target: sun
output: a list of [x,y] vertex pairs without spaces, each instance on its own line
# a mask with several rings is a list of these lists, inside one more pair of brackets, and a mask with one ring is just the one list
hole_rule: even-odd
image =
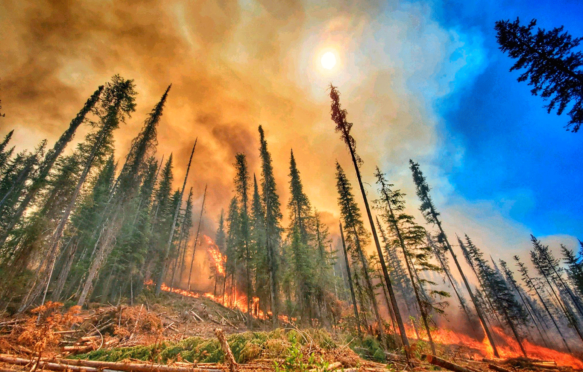
[[321,59],[321,63],[324,68],[330,70],[337,64],[336,57],[333,52],[327,52],[322,55]]

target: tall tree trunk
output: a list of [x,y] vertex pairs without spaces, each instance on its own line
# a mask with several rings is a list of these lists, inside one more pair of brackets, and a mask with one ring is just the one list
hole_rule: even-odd
[[398,306],[386,264],[383,256],[375,226],[374,225],[373,219],[368,202],[365,190],[364,189],[358,164],[352,143],[349,142],[348,145],[360,188],[372,233],[377,251],[377,253],[382,269],[384,277],[395,314],[396,319],[407,358],[408,360],[410,357],[410,347],[401,315]]
[[170,251],[177,221],[186,185],[191,164],[197,142],[197,139],[196,139],[192,149],[182,187],[176,208],[174,213],[172,225],[168,241],[166,247],[159,277],[156,286],[155,295],[159,296],[161,292],[161,288],[162,284],[165,274],[165,270],[167,265],[167,261]]
[[349,285],[352,301],[355,318],[357,325],[357,329],[359,338],[362,338],[360,318],[359,317],[356,299],[353,284],[347,252],[344,235],[341,222],[340,225],[340,231],[344,256]]
[[[383,197],[387,206],[393,228],[396,234],[404,256],[409,276],[413,285],[415,295],[428,337],[433,356],[436,352],[427,318],[427,313],[422,301],[421,300],[417,286],[415,282],[415,278],[413,274],[413,270],[417,270],[411,265],[409,258],[409,254],[393,211],[391,201],[385,190],[385,184],[381,181]],[[422,282],[418,281],[420,287]]]
[[191,278],[192,274],[195,255],[198,242],[199,235],[201,226],[204,209],[205,202],[206,198],[207,185],[205,185],[205,191],[204,189],[203,199],[200,212],[197,230],[193,246],[192,259],[191,257],[189,276],[188,280],[187,289],[190,290]]

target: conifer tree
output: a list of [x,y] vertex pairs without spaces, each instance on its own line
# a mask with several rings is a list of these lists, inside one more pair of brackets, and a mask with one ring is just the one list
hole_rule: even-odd
[[38,165],[43,157],[45,150],[47,141],[43,139],[31,154],[26,151],[20,153],[8,163],[1,180],[0,185],[0,216],[3,227],[0,238],[0,247],[3,247],[7,237],[12,231],[14,227],[12,223],[14,214],[23,194],[26,192],[28,183],[35,177],[38,170]]
[[262,198],[259,192],[259,188],[256,177],[254,174],[253,181],[253,194],[251,202],[250,225],[250,241],[253,260],[252,264],[254,273],[255,289],[255,294],[259,300],[259,307],[266,313],[267,311],[265,307],[269,301],[270,291],[269,267],[266,247],[265,212],[262,202]]
[[525,294],[523,294],[522,289],[517,282],[512,271],[509,268],[507,264],[504,260],[500,260],[503,272],[507,282],[511,285],[515,292],[519,297],[524,308],[527,312],[534,325],[537,330],[540,337],[544,344],[548,347],[547,341],[543,334],[535,317],[526,298]]
[[218,225],[215,240],[216,245],[218,246],[222,254],[226,251],[226,233],[225,228],[224,211],[225,210],[221,209]]
[[240,234],[240,240],[239,245],[240,251],[237,256],[245,261],[246,269],[245,273],[246,279],[247,309],[247,315],[248,325],[251,326],[251,299],[253,295],[251,277],[251,263],[250,234],[249,201],[248,197],[249,191],[249,177],[247,161],[245,154],[237,154],[235,163],[236,171],[235,184],[239,206]]
[[45,269],[49,271],[49,275],[43,275],[42,281],[35,280],[36,285],[33,284],[29,293],[23,301],[19,311],[23,311],[45,288],[45,294],[52,277],[52,273],[62,235],[81,189],[86,180],[98,154],[111,137],[114,130],[118,128],[120,123],[124,123],[127,116],[128,118],[135,109],[135,93],[133,80],[127,80],[116,74],[112,79],[112,82],[107,84],[104,91],[97,109],[100,117],[100,121],[96,135],[96,139],[90,151],[84,166],[83,172],[79,178],[73,195],[63,215],[50,240],[49,244],[47,265]]
[[113,155],[110,155],[90,187],[90,192],[82,198],[80,204],[75,210],[71,217],[71,223],[66,236],[70,241],[61,254],[61,261],[60,270],[51,296],[54,301],[61,300],[63,291],[65,291],[65,297],[70,297],[75,290],[86,271],[92,258],[91,250],[97,237],[94,232],[105,209],[114,182],[115,166]]
[[431,234],[427,231],[426,238],[428,243],[432,250],[434,256],[437,260],[450,285],[457,297],[461,307],[465,314],[470,324],[473,322],[473,319],[468,308],[466,301],[460,292],[458,288],[457,281],[455,281],[451,274],[449,265],[449,261],[446,255],[447,248],[444,248],[443,245],[439,246],[435,243]]
[[169,236],[164,253],[164,257],[159,277],[156,283],[156,290],[155,292],[156,296],[160,295],[162,282],[163,282],[167,267],[169,266],[168,257],[169,257],[173,242],[174,234],[183,197],[186,186],[193,156],[196,148],[197,140],[195,140],[190,156],[185,175],[182,187],[179,194],[177,203],[173,212],[172,222]]
[[[235,281],[236,280],[235,276],[237,264],[236,254],[237,250],[237,246],[240,240],[240,224],[238,202],[235,196],[231,200],[227,217],[227,224],[226,255],[227,257],[226,268],[225,287],[228,276],[231,276],[231,293],[235,290],[236,286]],[[225,289],[222,294],[225,297]],[[223,301],[225,304],[225,299]]]
[[430,189],[420,169],[418,164],[410,160],[410,165],[413,175],[413,179],[416,185],[417,190],[417,194],[422,203],[420,210],[428,223],[437,226],[439,230],[438,239],[438,243],[442,244],[450,253],[463,280],[466,288],[471,298],[482,326],[492,347],[495,357],[499,356],[495,343],[488,325],[486,322],[480,306],[472,291],[465,275],[453,251],[441,224],[439,217],[429,193]]
[[332,84],[330,87],[330,97],[332,101],[331,106],[331,117],[336,125],[336,131],[341,133],[341,137],[343,141],[347,146],[351,155],[352,160],[363,199],[378,256],[380,262],[388,292],[393,306],[403,345],[408,360],[409,358],[409,344],[402,319],[397,304],[395,295],[392,286],[391,280],[388,273],[388,269],[383,257],[381,248],[368,202],[362,181],[359,168],[363,161],[356,152],[356,141],[350,133],[353,125],[347,121],[347,111],[341,107],[339,100],[339,92]]
[[[476,265],[469,251],[466,247],[463,241],[457,236],[458,243],[461,250],[466,261],[474,273],[478,281],[480,287],[483,292],[485,287],[483,281],[482,283],[482,278],[479,274],[476,268]],[[491,314],[495,316],[499,324],[502,324],[494,308],[489,292],[484,292],[482,297],[485,297],[484,306]],[[466,235],[465,237],[467,241],[471,242],[470,238]]]
[[541,292],[529,275],[528,270],[524,264],[522,263],[517,255],[512,258],[516,261],[523,280],[529,289],[536,294],[543,307],[548,315],[560,336],[567,350],[571,353],[571,350],[562,332],[558,325],[554,315],[549,308],[546,301]]
[[561,252],[562,252],[564,261],[568,267],[567,272],[571,282],[575,287],[581,296],[583,293],[583,261],[581,252],[583,252],[583,243],[580,242],[581,246],[581,251],[577,256],[572,250],[561,244]]
[[428,320],[428,309],[432,306],[428,306],[429,298],[422,298],[420,291],[422,287],[421,283],[418,279],[418,275],[409,258],[411,253],[405,243],[405,238],[402,229],[402,222],[411,222],[412,217],[403,213],[405,207],[404,194],[399,190],[392,190],[392,184],[389,184],[385,177],[377,166],[375,177],[380,188],[381,198],[381,204],[384,208],[385,212],[384,216],[387,223],[397,237],[398,243],[402,250],[410,280],[413,284],[413,288],[415,295],[419,311],[421,315],[433,355],[436,354]]
[[527,69],[518,79],[519,83],[528,80],[533,87],[531,91],[533,95],[541,95],[544,100],[551,99],[545,107],[549,113],[556,108],[559,116],[573,102],[572,106],[568,113],[570,120],[566,127],[573,132],[577,132],[583,122],[583,63],[583,52],[577,50],[583,38],[574,38],[561,27],[548,31],[539,28],[535,34],[532,29],[538,24],[534,18],[527,26],[521,25],[518,17],[515,22],[505,21],[496,21],[497,40],[503,52],[508,52],[510,57],[517,60],[509,71]]
[[531,234],[531,241],[533,242],[534,250],[537,254],[540,260],[540,264],[541,268],[545,274],[545,277],[548,277],[552,279],[557,287],[567,293],[573,304],[581,316],[583,316],[583,310],[581,306],[580,301],[566,282],[562,276],[562,269],[560,266],[560,260],[554,257],[548,246],[543,245]]
[[267,148],[267,144],[263,128],[259,125],[260,143],[260,156],[262,164],[261,183],[263,201],[263,205],[265,209],[265,220],[266,248],[268,260],[270,283],[271,308],[273,319],[273,327],[276,328],[278,321],[278,286],[277,282],[278,264],[278,249],[281,239],[281,227],[280,222],[282,217],[279,198],[276,189],[276,185],[271,156]]
[[511,290],[502,276],[491,267],[486,262],[481,251],[466,235],[466,242],[469,255],[483,284],[483,290],[487,292],[487,296],[491,298],[494,309],[501,314],[505,324],[510,328],[524,356],[527,357],[518,328],[518,323],[525,323],[526,314],[524,309],[516,300]]
[[553,285],[554,284],[560,292],[561,288],[554,277],[551,267],[546,257],[548,247],[542,245],[535,237],[531,235],[531,239],[533,243],[534,249],[530,252],[531,256],[531,261],[545,282],[565,317],[581,339],[583,342],[583,334],[578,323],[578,320],[572,312],[568,304],[560,296],[561,293],[557,294]]
[[131,201],[138,193],[140,184],[146,170],[146,158],[154,151],[157,144],[157,129],[170,87],[169,86],[159,102],[148,115],[140,132],[132,141],[129,152],[116,182],[116,186],[112,195],[110,212],[105,217],[102,229],[103,233],[103,238],[99,240],[96,246],[96,255],[90,266],[87,277],[77,303],[82,306],[90,293],[103,265],[115,246],[115,241],[123,224],[123,220],[127,217],[128,209],[131,209]]
[[[0,235],[0,246],[4,245],[7,235],[14,227],[18,223],[31,201],[33,201],[37,193],[43,188],[45,181],[57,159],[61,154],[67,145],[73,138],[78,127],[85,122],[86,116],[91,112],[98,102],[104,87],[100,86],[86,102],[84,106],[81,110],[71,122],[68,129],[63,133],[52,149],[48,151],[45,157],[39,166],[39,169],[22,201],[19,203],[18,208],[15,213],[11,216],[11,220],[6,228],[6,231]],[[0,169],[2,166],[1,152],[5,143],[0,146]],[[7,137],[8,141],[11,138]]]
[[2,172],[7,163],[11,156],[14,148],[8,149],[6,148],[12,137],[15,130],[11,130],[5,137],[3,141],[1,142],[0,143],[0,172]]
[[384,349],[386,346],[384,325],[379,310],[376,297],[369,274],[369,265],[363,251],[368,239],[368,233],[365,229],[361,216],[361,213],[352,193],[352,187],[338,161],[335,166],[337,170],[336,175],[338,195],[338,202],[342,219],[347,232],[346,241],[348,244],[348,251],[352,253],[354,260],[360,260],[362,274],[365,280],[365,287],[370,300],[372,304],[383,346]]

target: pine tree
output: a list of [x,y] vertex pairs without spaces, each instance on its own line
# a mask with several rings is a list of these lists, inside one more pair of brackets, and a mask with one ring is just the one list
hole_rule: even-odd
[[521,25],[519,19],[513,22],[507,21],[496,21],[497,40],[503,52],[508,52],[510,57],[517,60],[509,71],[527,69],[517,80],[520,82],[529,80],[529,85],[533,86],[531,93],[535,95],[541,95],[544,100],[550,99],[549,104],[545,106],[549,113],[556,107],[559,116],[573,101],[573,105],[568,113],[571,119],[565,127],[573,132],[577,132],[583,122],[583,71],[581,67],[583,63],[583,53],[577,50],[583,38],[574,38],[563,30],[562,26],[549,31],[539,28],[535,34],[533,30],[537,22],[534,18],[527,26]]
[[[20,220],[24,212],[40,190],[44,187],[45,181],[57,159],[61,154],[67,145],[73,138],[78,127],[85,122],[87,114],[91,112],[98,102],[104,87],[100,86],[86,102],[84,106],[81,110],[71,122],[68,129],[63,133],[52,149],[48,151],[44,159],[39,165],[39,169],[30,186],[24,198],[19,204],[18,208],[12,216],[4,234],[0,235],[0,246],[3,245],[8,234]],[[5,143],[0,146],[0,169],[2,166],[1,152]],[[7,137],[8,141],[11,138]]]
[[100,118],[96,135],[96,140],[92,147],[86,160],[82,174],[79,178],[73,195],[51,239],[49,244],[47,265],[45,269],[49,271],[49,275],[44,275],[40,282],[36,281],[37,285],[33,284],[29,293],[23,301],[19,310],[22,311],[27,308],[32,300],[33,302],[43,289],[46,297],[46,290],[51,280],[55,261],[58,253],[58,249],[66,224],[73,209],[82,187],[86,180],[93,166],[98,153],[103,150],[105,144],[107,144],[112,135],[113,131],[119,127],[119,124],[125,122],[125,118],[131,115],[135,108],[135,95],[134,84],[132,80],[126,80],[116,74],[112,79],[112,82],[107,84],[104,90],[97,110]]
[[156,283],[156,288],[155,293],[157,297],[161,292],[161,287],[165,276],[166,270],[169,265],[169,257],[173,243],[174,234],[183,197],[186,186],[191,165],[193,156],[196,148],[197,140],[195,140],[190,156],[187,167],[182,187],[178,196],[178,200],[176,204],[175,208],[173,212],[172,222],[170,232],[164,253],[164,257],[162,265],[160,274]]
[[249,201],[248,197],[249,189],[249,177],[247,161],[245,154],[237,154],[235,163],[236,171],[235,184],[239,206],[240,232],[240,241],[239,245],[240,251],[237,257],[244,260],[246,266],[246,270],[245,274],[246,278],[247,310],[247,314],[248,326],[251,327],[251,299],[253,295],[251,277],[251,263],[250,234]]
[[543,245],[531,234],[531,239],[533,243],[535,252],[537,253],[540,260],[541,269],[545,272],[545,276],[552,278],[557,288],[561,289],[567,293],[573,304],[581,316],[583,316],[583,309],[580,303],[580,301],[563,278],[562,273],[563,270],[560,266],[560,260],[554,257],[548,246]]
[[[86,272],[93,254],[91,250],[98,236],[94,232],[107,205],[110,193],[113,187],[115,172],[115,166],[113,156],[111,154],[91,185],[89,194],[83,196],[79,205],[71,216],[71,222],[66,235],[70,242],[61,254],[61,260],[60,271],[56,281],[56,285],[52,293],[52,299],[56,301],[64,297],[70,297],[78,286],[81,278]],[[61,296],[64,290],[66,296]]]
[[260,143],[260,156],[262,164],[261,183],[263,201],[263,205],[265,209],[265,220],[266,248],[268,260],[270,284],[271,309],[273,318],[273,327],[276,328],[278,323],[278,285],[277,281],[278,265],[278,250],[281,240],[281,227],[280,223],[282,216],[280,208],[280,204],[279,197],[276,191],[276,184],[274,175],[271,155],[268,150],[263,128],[259,125]]
[[6,148],[12,137],[15,130],[11,130],[5,137],[3,141],[1,142],[0,143],[0,174],[4,169],[8,161],[12,155],[14,148],[8,149]]
[[547,341],[542,332],[541,328],[538,323],[534,315],[529,302],[528,301],[525,294],[514,277],[513,272],[509,268],[506,262],[501,259],[500,262],[505,277],[507,282],[511,285],[514,291],[519,297],[524,308],[528,314],[539,334],[540,338],[547,347],[548,347]]
[[[560,292],[558,295],[553,286],[554,283],[557,288],[560,291],[561,289],[560,285],[556,281],[552,267],[555,263],[553,257],[549,258],[548,247],[543,245],[531,234],[531,238],[534,248],[530,253],[531,255],[531,261],[547,285],[558,305],[564,314],[569,323],[575,330],[583,342],[583,334],[578,324],[578,320],[570,310],[569,305],[560,296]],[[550,263],[549,260],[553,260]]]
[[525,264],[521,262],[519,257],[516,255],[512,258],[516,261],[523,280],[529,289],[536,294],[547,314],[553,323],[563,342],[567,350],[571,353],[571,350],[563,334],[560,329],[556,320],[547,303],[547,301],[533,280],[529,275],[528,270],[525,265]]
[[499,355],[488,325],[485,320],[480,306],[472,291],[465,275],[453,251],[441,224],[439,217],[429,193],[430,189],[420,169],[418,164],[410,160],[410,165],[413,175],[413,179],[416,185],[417,190],[417,194],[422,203],[420,209],[427,222],[438,227],[439,231],[437,242],[442,245],[449,251],[464,282],[466,288],[471,298],[482,326],[492,347],[495,356],[499,358]]
[[[474,273],[478,281],[481,291],[484,291],[485,286],[483,282],[482,283],[482,278],[477,271],[475,262],[466,246],[462,240],[457,236],[458,243],[466,261]],[[482,297],[485,297],[484,306],[497,320],[499,324],[502,324],[494,308],[492,299],[491,298],[489,292],[484,292]],[[470,238],[466,234],[465,239],[472,244]],[[489,321],[487,317],[485,318]]]
[[[330,85],[330,97],[332,101],[331,106],[331,119],[336,123],[336,131],[341,133],[341,137],[343,141],[347,146],[351,155],[352,160],[363,199],[379,260],[387,287],[401,336],[407,359],[409,359],[409,344],[403,322],[397,304],[390,277],[389,276],[387,266],[384,260],[380,244],[362,181],[359,168],[363,161],[356,152],[356,141],[350,133],[353,125],[347,121],[347,111],[341,107],[339,100],[339,93],[335,86]],[[384,332],[381,332],[383,338],[384,340]]]
[[379,310],[376,297],[369,274],[369,265],[363,251],[368,241],[369,236],[367,231],[365,230],[360,211],[352,193],[352,188],[340,164],[337,161],[336,166],[337,171],[336,174],[338,197],[338,203],[340,208],[340,212],[347,234],[346,239],[348,250],[352,255],[353,261],[359,260],[361,265],[360,269],[365,280],[365,288],[372,304],[382,342],[383,348],[386,348],[384,325]]
[[502,315],[504,322],[511,330],[524,356],[528,357],[522,343],[522,338],[519,333],[518,329],[518,325],[525,322],[526,313],[523,307],[517,302],[511,289],[508,287],[506,282],[500,274],[487,264],[480,249],[475,245],[466,234],[467,249],[470,257],[476,269],[478,276],[481,280],[483,290],[486,291],[487,297],[491,298],[493,307],[495,311]]
[[252,264],[254,273],[255,289],[255,294],[259,300],[259,307],[266,313],[265,307],[269,301],[270,293],[269,265],[266,247],[265,212],[262,202],[262,198],[259,192],[259,188],[256,177],[254,174],[253,181],[253,194],[251,203],[250,224],[250,241],[253,260]]
[[[238,203],[237,198],[233,197],[230,203],[227,218],[227,223],[228,227],[227,231],[226,248],[226,254],[227,258],[226,265],[225,288],[227,279],[230,275],[231,279],[231,292],[232,294],[236,287],[235,281],[235,277],[237,265],[237,259],[236,257],[237,247],[240,240],[240,223]],[[226,303],[225,293],[225,289],[223,292],[223,303]],[[232,295],[230,299],[232,302]]]
[[571,282],[576,288],[580,295],[583,294],[583,261],[581,252],[583,252],[583,243],[580,242],[581,246],[581,251],[577,257],[573,251],[565,246],[561,244],[561,251],[563,255],[564,261],[568,267],[567,272],[569,276]]
[[[413,284],[413,288],[419,311],[421,315],[431,348],[432,354],[436,354],[428,320],[428,311],[431,307],[430,301],[426,296],[422,297],[420,293],[422,286],[415,268],[411,263],[410,258],[412,254],[409,250],[405,243],[404,233],[402,229],[403,222],[412,224],[412,217],[403,213],[405,207],[404,194],[399,190],[393,190],[392,185],[386,180],[385,175],[381,173],[379,168],[377,167],[375,175],[377,179],[377,183],[380,187],[381,199],[380,203],[385,211],[384,218],[397,238],[398,243],[402,250],[410,280]],[[409,235],[410,241],[418,237]],[[425,262],[427,257],[422,256]]]

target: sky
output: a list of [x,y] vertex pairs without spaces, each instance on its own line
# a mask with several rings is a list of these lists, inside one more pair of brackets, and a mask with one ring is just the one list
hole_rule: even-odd
[[[573,134],[563,129],[569,118],[546,113],[541,97],[532,97],[528,85],[516,82],[519,72],[508,72],[513,62],[496,47],[494,21],[519,17],[525,22],[535,17],[544,29],[563,25],[573,36],[583,36],[583,3],[575,0],[533,1],[519,0],[471,2],[458,0],[436,1],[339,1],[329,2],[249,0],[192,1],[183,0],[118,2],[85,0],[27,2],[7,0],[0,2],[0,32],[4,37],[0,51],[0,97],[6,117],[0,119],[0,136],[15,128],[14,141],[18,149],[31,148],[46,137],[52,145],[92,92],[116,73],[136,81],[138,109],[116,135],[116,157],[121,159],[146,116],[169,84],[173,83],[160,127],[157,157],[174,153],[176,188],[181,184],[192,143],[199,138],[189,182],[200,205],[205,184],[209,186],[207,213],[209,231],[233,195],[234,157],[239,152],[247,154],[251,170],[259,177],[258,126],[262,124],[273,157],[278,190],[284,207],[287,203],[289,155],[293,149],[309,198],[335,233],[338,216],[333,164],[338,160],[355,183],[350,157],[330,121],[328,89],[330,82],[339,88],[363,164],[362,171],[369,198],[375,198],[374,168],[378,165],[396,186],[406,191],[408,210],[421,219],[408,163],[409,159],[420,162],[449,236],[469,234],[476,244],[495,257],[510,260],[513,254],[524,254],[530,246],[529,234],[534,234],[556,250],[561,242],[574,249],[583,236],[582,153],[583,133]],[[320,66],[320,57],[330,50],[337,56],[338,64],[329,71]],[[88,129],[81,128],[75,139],[81,140]]]

